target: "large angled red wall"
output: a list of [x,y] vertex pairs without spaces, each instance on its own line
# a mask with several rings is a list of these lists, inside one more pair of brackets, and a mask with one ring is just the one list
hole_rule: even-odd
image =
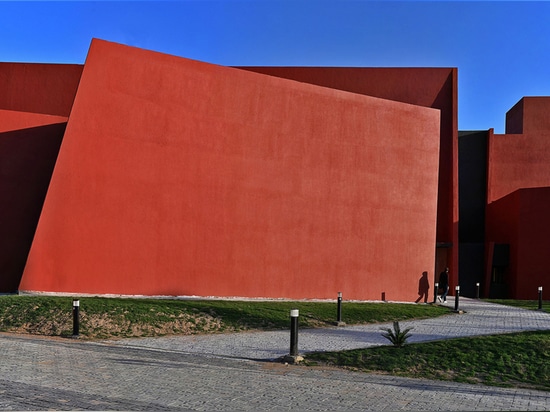
[[333,298],[339,290],[349,299],[375,299],[416,300],[421,273],[433,268],[436,227],[440,115],[436,110],[339,91],[94,40],[91,47],[50,187],[21,284],[21,290],[93,293],[310,298]]
[[247,67],[248,70],[341,90],[438,109],[441,113],[440,140],[440,164],[439,175],[437,240],[440,244],[451,245],[447,252],[442,249],[435,268],[435,273],[439,273],[446,265],[451,268],[453,286],[457,282],[458,266],[458,120],[457,69],[453,68],[358,68],[336,67]]

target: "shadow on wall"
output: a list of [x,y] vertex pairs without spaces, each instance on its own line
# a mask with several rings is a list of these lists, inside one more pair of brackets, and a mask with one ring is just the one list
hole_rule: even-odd
[[0,286],[0,293],[12,293],[17,292],[37,225],[65,129],[66,123],[56,124],[0,133]]
[[429,283],[428,276],[428,272],[426,271],[425,270],[419,280],[418,294],[419,296],[415,301],[415,303],[418,303],[423,300],[424,304],[428,302],[428,294],[430,286]]

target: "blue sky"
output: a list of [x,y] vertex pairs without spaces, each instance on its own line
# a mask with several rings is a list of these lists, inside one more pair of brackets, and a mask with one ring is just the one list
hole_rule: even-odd
[[464,130],[483,130],[494,128],[496,133],[504,133],[505,114],[522,96],[550,95],[550,1],[410,1],[312,0],[209,0],[183,1],[0,1],[0,62],[84,63],[91,38],[95,37],[129,45],[223,65],[398,67],[457,67],[459,75],[459,129]]

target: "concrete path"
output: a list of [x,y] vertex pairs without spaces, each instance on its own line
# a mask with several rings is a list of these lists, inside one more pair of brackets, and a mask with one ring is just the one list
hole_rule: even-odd
[[[473,411],[550,410],[550,392],[500,388],[417,379],[400,378],[332,369],[319,369],[268,361],[288,353],[289,340],[288,331],[272,333],[254,333],[188,337],[110,341],[95,343],[69,339],[41,338],[0,333],[0,410],[147,410],[151,411],[224,410],[244,411],[257,410],[402,411],[422,410]],[[402,323],[413,328],[413,341],[428,340],[525,330],[550,329],[550,314],[536,311],[528,311],[461,299],[464,315],[455,314],[437,319]],[[384,344],[378,326],[331,328],[325,330],[299,331],[300,351],[341,349]]]
[[[410,342],[432,341],[460,337],[487,335],[532,330],[550,330],[550,313],[523,309],[500,305],[490,304],[476,299],[460,298],[458,309],[464,314],[453,314],[431,319],[400,322],[400,328],[412,327]],[[174,352],[222,356],[258,360],[273,360],[288,354],[290,350],[290,336],[288,330],[280,331],[223,334],[131,339],[104,342],[126,347],[168,350]],[[300,329],[298,336],[298,348],[300,353],[319,351],[331,351],[369,347],[389,344],[388,340],[382,337],[380,328],[394,327],[391,323],[371,325],[337,327],[317,329]],[[454,310],[454,298],[448,300],[445,305]],[[345,302],[341,310],[345,319]]]

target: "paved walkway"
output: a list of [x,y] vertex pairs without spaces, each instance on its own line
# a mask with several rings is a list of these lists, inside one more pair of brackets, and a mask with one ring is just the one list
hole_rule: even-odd
[[[289,332],[248,333],[152,339],[134,339],[96,343],[67,339],[40,338],[0,333],[0,410],[203,410],[343,410],[406,411],[415,410],[492,410],[550,410],[550,392],[544,392],[375,375],[332,369],[322,369],[288,365],[268,361],[289,353]],[[461,307],[466,313],[413,322],[403,322],[402,326],[414,326],[412,341],[421,341],[527,330],[550,329],[550,314],[505,307],[461,298]],[[299,330],[299,352],[353,348],[388,343],[380,335],[379,325],[366,327],[346,327],[317,330]]]
[[[550,329],[550,313],[523,309],[500,305],[490,304],[480,300],[460,298],[459,310],[464,314],[456,314],[430,319],[400,322],[400,328],[412,327],[410,342],[432,341],[452,338],[516,332],[522,331]],[[168,350],[174,352],[222,356],[258,360],[273,360],[288,354],[290,349],[290,341],[289,330],[280,331],[223,334],[131,339],[112,341],[107,343],[128,347]],[[331,351],[369,347],[389,344],[388,340],[381,336],[381,327],[394,327],[390,324],[367,325],[298,330],[298,348],[300,353],[319,351]],[[454,310],[454,297],[444,304]],[[343,318],[345,318],[345,301],[342,306]]]

